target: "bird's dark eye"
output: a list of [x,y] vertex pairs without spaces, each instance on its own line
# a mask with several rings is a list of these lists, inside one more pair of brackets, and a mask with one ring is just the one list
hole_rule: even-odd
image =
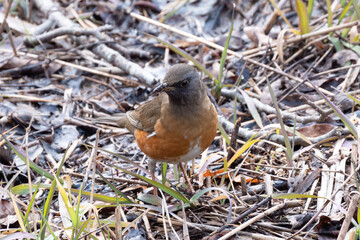
[[180,87],[183,87],[181,88],[188,86],[189,80],[187,79],[181,82],[180,83]]

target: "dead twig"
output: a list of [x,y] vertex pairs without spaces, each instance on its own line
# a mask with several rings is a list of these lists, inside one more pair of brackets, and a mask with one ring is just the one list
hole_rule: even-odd
[[275,206],[269,209],[262,213],[261,213],[247,221],[242,224],[233,230],[218,239],[220,240],[224,240],[229,238],[234,235],[238,232],[242,230],[259,220],[281,209],[286,208],[291,208],[300,206],[304,203],[301,201],[290,201]]

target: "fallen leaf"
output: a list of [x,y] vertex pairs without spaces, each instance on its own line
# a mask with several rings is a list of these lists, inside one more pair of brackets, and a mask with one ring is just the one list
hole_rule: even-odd
[[297,130],[299,132],[305,136],[308,137],[317,137],[325,134],[332,130],[334,127],[333,125],[329,124],[312,124],[312,125],[304,127],[301,128]]

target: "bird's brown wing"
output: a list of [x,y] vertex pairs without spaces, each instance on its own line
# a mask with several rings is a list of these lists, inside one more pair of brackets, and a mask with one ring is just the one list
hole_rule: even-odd
[[128,112],[126,113],[128,124],[126,124],[126,127],[132,132],[133,132],[137,129],[149,132],[151,132],[154,130],[154,126],[156,122],[160,117],[161,110],[161,106],[166,100],[167,102],[167,98],[166,94],[162,93],[160,95],[153,99],[145,103],[141,104],[138,108],[133,111]]

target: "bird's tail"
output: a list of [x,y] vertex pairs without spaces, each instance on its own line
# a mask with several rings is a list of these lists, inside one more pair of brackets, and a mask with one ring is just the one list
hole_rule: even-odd
[[96,124],[104,124],[116,126],[122,128],[126,127],[125,126],[126,120],[126,114],[124,113],[117,113],[110,116],[98,117],[92,120],[93,123]]

